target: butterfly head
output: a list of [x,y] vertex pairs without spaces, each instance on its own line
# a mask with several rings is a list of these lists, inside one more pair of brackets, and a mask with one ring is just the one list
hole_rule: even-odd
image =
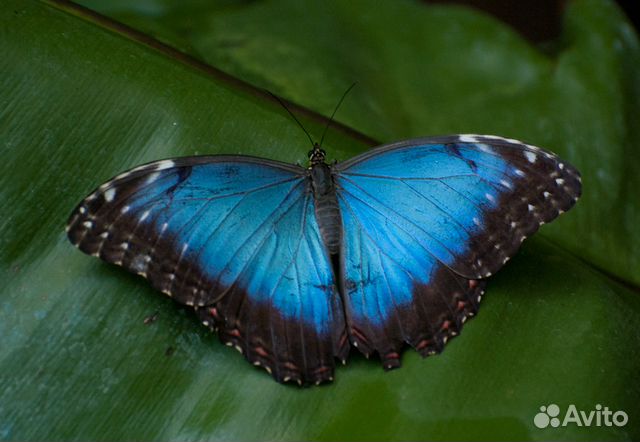
[[324,163],[326,155],[326,152],[322,149],[318,143],[314,143],[314,145],[313,149],[309,151],[308,155],[311,167],[312,166],[316,164],[323,163]]

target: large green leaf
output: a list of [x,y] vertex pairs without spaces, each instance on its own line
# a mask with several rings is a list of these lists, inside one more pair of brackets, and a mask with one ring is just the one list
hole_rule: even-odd
[[[481,312],[442,355],[424,360],[408,351],[399,370],[385,374],[377,363],[354,355],[329,387],[305,389],[280,385],[222,345],[187,312],[149,288],[145,281],[75,251],[66,240],[63,226],[72,207],[94,186],[124,169],[152,159],[198,153],[249,153],[291,162],[303,161],[309,144],[294,122],[268,97],[171,52],[135,41],[127,31],[67,5],[7,0],[1,10],[0,141],[0,273],[0,439],[190,440],[195,439],[452,439],[631,439],[640,437],[638,360],[632,356],[640,343],[640,300],[637,293],[595,270],[588,261],[635,282],[629,270],[637,258],[636,201],[632,200],[631,167],[637,159],[623,154],[634,149],[632,119],[637,108],[637,41],[609,3],[577,2],[569,12],[566,45],[553,60],[541,55],[495,22],[466,10],[380,3],[375,9],[338,3],[310,3],[306,12],[291,2],[267,2],[232,8],[219,5],[208,16],[203,9],[188,36],[166,18],[156,30],[164,39],[258,85],[265,86],[326,113],[352,78],[361,83],[340,112],[341,120],[379,139],[452,131],[500,132],[552,147],[577,164],[585,174],[585,197],[574,210],[543,231],[547,238],[531,239],[513,262],[492,279]],[[627,426],[535,428],[532,416],[549,403],[592,410],[598,403],[629,414]],[[331,129],[326,148],[340,160],[365,149],[357,136]],[[421,64],[404,81],[402,76],[429,57],[439,70],[476,53],[465,48],[471,41],[477,53],[474,61],[434,75]],[[307,113],[300,117],[315,137],[322,131],[322,121]],[[625,232],[630,239],[617,255],[611,255]],[[402,19],[405,24],[390,34],[388,22]],[[299,49],[316,40],[315,54]],[[144,11],[130,15],[145,27]],[[418,17],[424,20],[423,34],[415,34]],[[157,312],[158,321],[144,325],[144,318]],[[462,29],[439,38],[442,29]],[[600,224],[609,216],[609,234]],[[431,89],[419,85],[426,80],[434,83]]]
[[88,4],[155,33],[216,66],[251,83],[268,89],[328,115],[343,91],[355,80],[359,83],[340,111],[339,120],[381,141],[444,133],[497,133],[551,148],[576,163],[583,174],[586,189],[580,210],[544,233],[602,269],[634,283],[640,283],[640,199],[635,196],[640,184],[639,126],[637,116],[640,111],[640,53],[637,36],[613,3],[604,1],[574,1],[566,16],[565,31],[557,53],[544,55],[497,21],[464,8],[428,7],[416,2],[382,2],[373,7],[367,0],[302,2],[294,0],[254,2],[244,7],[224,7],[229,1],[211,7],[207,1],[148,0],[146,9],[154,11],[151,17],[131,8],[131,4],[85,0]]

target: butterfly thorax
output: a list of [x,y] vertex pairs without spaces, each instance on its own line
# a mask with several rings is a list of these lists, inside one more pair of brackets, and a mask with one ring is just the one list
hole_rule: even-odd
[[319,162],[310,166],[310,177],[315,203],[315,213],[323,241],[329,253],[333,255],[338,253],[342,236],[342,223],[331,169],[325,162]]

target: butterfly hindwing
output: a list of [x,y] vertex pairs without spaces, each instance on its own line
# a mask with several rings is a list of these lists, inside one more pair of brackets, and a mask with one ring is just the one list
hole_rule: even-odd
[[408,141],[378,148],[335,166],[336,183],[346,239],[342,247],[344,300],[349,332],[353,342],[365,353],[378,352],[389,369],[399,365],[398,355],[404,343],[408,343],[425,355],[439,351],[449,338],[457,334],[466,318],[474,314],[484,288],[483,280],[499,269],[517,250],[524,239],[574,204],[580,193],[580,179],[577,170],[547,151],[512,140],[487,136],[462,135]]
[[264,366],[278,380],[312,383],[332,380],[335,356],[344,358],[347,348],[342,308],[328,256],[322,243],[314,214],[314,203],[305,169],[283,163],[240,156],[212,156],[160,161],[136,168],[105,183],[79,205],[70,218],[68,236],[80,249],[146,277],[154,287],[168,294],[181,303],[193,306],[204,323],[218,332],[222,341],[239,349],[252,364]]
[[405,342],[410,344],[424,355],[440,351],[447,339],[458,331],[463,321],[477,311],[478,296],[483,290],[484,282],[477,280],[470,281],[458,275],[446,266],[439,266],[437,259],[415,245],[413,238],[404,230],[392,221],[393,215],[373,205],[371,201],[364,201],[345,188],[339,197],[346,237],[350,240],[343,245],[343,266],[345,270],[343,289],[349,332],[354,345],[367,355],[378,351],[386,368],[398,367],[401,349]]

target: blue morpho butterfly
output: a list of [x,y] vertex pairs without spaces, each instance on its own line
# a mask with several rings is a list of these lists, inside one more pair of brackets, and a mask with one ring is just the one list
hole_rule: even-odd
[[335,360],[345,361],[352,345],[367,356],[377,352],[385,369],[400,367],[400,352],[407,343],[424,356],[440,352],[447,341],[459,333],[464,322],[477,312],[487,279],[514,255],[524,239],[574,205],[582,190],[579,171],[548,151],[511,139],[482,135],[455,135],[408,140],[382,146],[341,163],[326,164],[325,153],[317,143],[310,153],[308,168],[257,157],[228,155],[196,156],[151,162],[117,176],[89,195],[71,214],[67,237],[82,251],[146,277],[156,289],[193,308],[204,325],[218,332],[221,341],[238,349],[252,364],[264,367],[278,382],[319,383],[333,380]]

